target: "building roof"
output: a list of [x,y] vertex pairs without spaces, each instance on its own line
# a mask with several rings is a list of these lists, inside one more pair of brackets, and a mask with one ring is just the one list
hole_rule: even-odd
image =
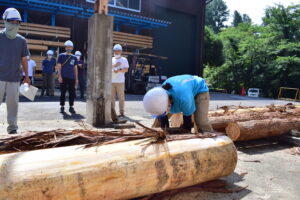
[[[64,0],[0,0],[0,6],[12,7],[19,8],[26,10],[30,10],[51,13],[57,15],[57,14],[62,15],[68,15],[76,17],[87,18],[94,15],[93,4],[89,5],[80,3],[78,0],[73,2],[68,1]],[[171,22],[163,20],[147,17],[141,15],[123,12],[113,9],[109,9],[109,15],[114,16],[114,23],[131,26],[138,28],[142,28],[149,29],[155,28],[166,27],[171,24]]]

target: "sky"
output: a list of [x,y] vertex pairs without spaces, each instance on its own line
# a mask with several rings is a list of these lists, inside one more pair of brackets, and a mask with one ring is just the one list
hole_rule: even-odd
[[228,22],[226,23],[231,24],[234,10],[237,10],[239,13],[244,14],[248,14],[252,20],[254,24],[261,24],[262,22],[261,18],[264,16],[264,11],[266,7],[272,6],[279,3],[285,6],[288,6],[294,4],[299,4],[300,0],[224,0],[226,3],[230,11],[230,16],[231,16]]

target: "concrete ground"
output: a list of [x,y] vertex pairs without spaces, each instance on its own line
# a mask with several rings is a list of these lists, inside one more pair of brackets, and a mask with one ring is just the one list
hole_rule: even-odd
[[[286,146],[265,140],[258,140],[245,143],[237,143],[238,153],[238,164],[234,173],[225,178],[229,183],[231,187],[248,185],[248,188],[238,193],[232,194],[225,194],[202,192],[183,193],[170,198],[173,200],[212,200],[218,199],[225,200],[236,200],[240,199],[251,200],[300,200],[300,156],[291,155],[290,146]],[[37,98],[35,102],[29,102],[22,97],[19,109],[19,133],[27,130],[36,131],[41,131],[61,128],[65,129],[80,128],[80,124],[84,121],[86,105],[84,101],[76,101],[75,106],[77,114],[72,116],[69,112],[63,115],[59,113],[59,108],[58,97],[49,97]],[[283,105],[290,102],[270,99],[243,97],[235,95],[216,93],[211,93],[211,97],[210,110],[214,110],[221,106],[228,105],[254,106],[258,107],[273,104]],[[133,95],[126,95],[126,114],[131,121],[138,121],[150,127],[153,120],[143,109],[142,100],[143,96]],[[4,103],[0,107],[0,136],[6,135],[6,107]],[[260,161],[258,162],[246,162],[248,161]],[[240,175],[246,173],[245,177]]]

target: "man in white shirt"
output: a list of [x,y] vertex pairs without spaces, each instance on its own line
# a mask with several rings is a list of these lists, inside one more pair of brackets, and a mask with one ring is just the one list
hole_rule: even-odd
[[[124,115],[125,109],[124,111],[125,103],[125,73],[128,72],[129,65],[128,60],[124,57],[122,57],[122,46],[118,44],[116,44],[113,49],[114,53],[114,57],[112,59],[112,110],[113,116],[115,112],[115,103],[116,95],[118,96],[119,102],[119,109],[120,113],[119,117],[124,117]],[[118,120],[114,117],[112,117],[114,121]]]
[[[31,56],[27,56],[28,64],[28,75],[31,81],[32,81],[32,80],[34,73],[36,65],[36,62],[29,57]],[[25,77],[25,74],[23,70],[22,76],[23,74],[23,77],[22,81]]]

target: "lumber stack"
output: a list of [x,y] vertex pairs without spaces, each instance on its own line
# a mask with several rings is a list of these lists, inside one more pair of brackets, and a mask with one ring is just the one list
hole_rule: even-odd
[[[292,104],[288,104],[284,106],[279,106],[271,105],[266,107],[258,108],[247,108],[243,107],[241,108],[229,109],[229,107],[223,107],[223,110],[214,111],[210,111],[209,114],[210,121],[215,131],[226,133],[233,141],[241,141],[257,139],[264,138],[281,135],[286,133],[292,130],[300,130],[300,106],[296,106]],[[183,124],[183,119],[182,114],[177,114],[170,116],[170,125],[173,127],[179,127]],[[156,121],[153,126],[155,127],[159,127],[159,123],[160,122]]]
[[127,46],[142,49],[152,49],[153,47],[153,38],[149,36],[140,35],[128,33],[122,32],[118,32],[114,31],[113,34],[113,43],[116,44],[120,44],[123,46]]
[[[181,188],[205,182],[229,175],[234,171],[237,161],[237,152],[232,140],[225,136],[216,136],[212,138],[198,138],[194,135],[177,135],[171,136],[164,142],[158,140],[154,141],[148,138],[125,142],[103,145],[93,145],[87,148],[81,145],[31,151],[6,154],[0,155],[0,199],[28,200],[33,198],[41,200],[48,199],[66,199],[70,200],[85,199],[99,199],[103,200],[124,199],[129,199],[172,189]],[[151,130],[145,130],[146,135],[150,135]],[[112,138],[116,136],[115,132],[109,134]]]

